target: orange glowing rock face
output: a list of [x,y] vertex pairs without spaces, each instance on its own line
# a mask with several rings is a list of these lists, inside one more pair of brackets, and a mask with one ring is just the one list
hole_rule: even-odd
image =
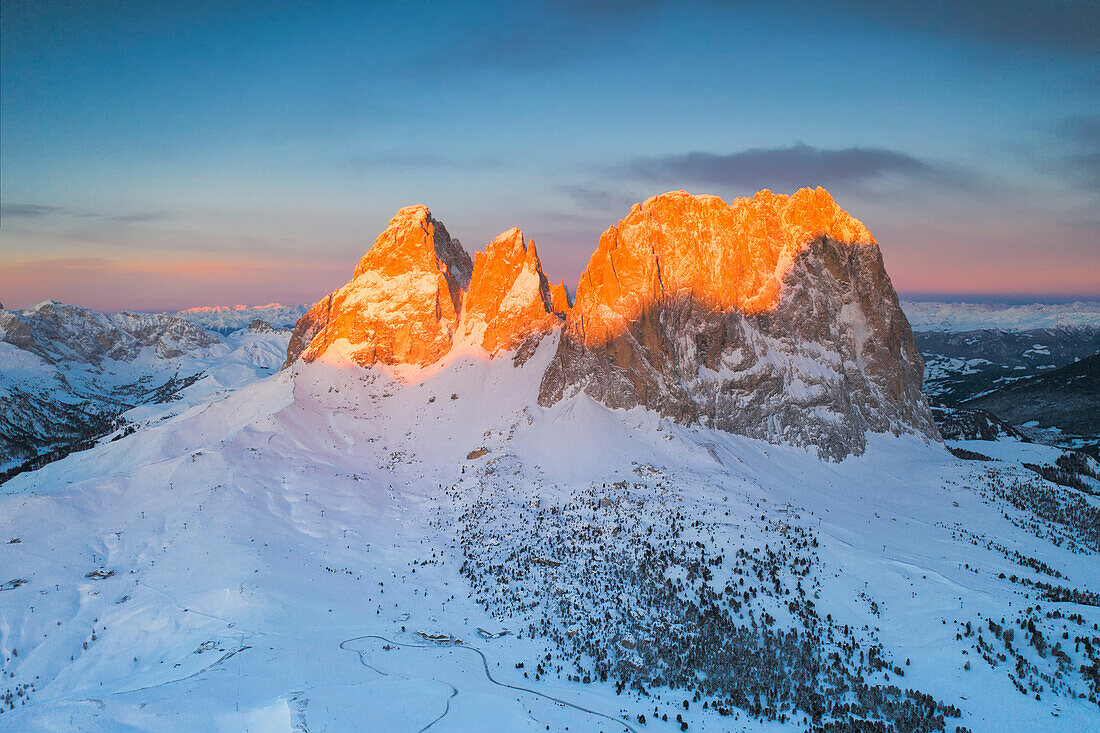
[[427,207],[420,205],[401,209],[356,267],[352,281],[315,305],[297,325],[288,353],[288,364],[300,357],[311,362],[340,342],[355,362],[364,365],[376,363],[429,365],[449,352],[458,324],[463,289],[469,281],[472,267],[469,257],[457,240],[451,238],[442,224],[432,218]]
[[458,241],[452,238],[424,205],[401,209],[355,269],[352,281],[314,305],[297,324],[288,349],[287,365],[300,358],[310,363],[334,348],[361,365],[382,364],[429,366],[450,352],[456,341],[482,347],[492,355],[516,348],[532,336],[559,328],[563,318],[554,308],[549,287],[533,243],[525,243],[521,230],[513,229],[498,236],[472,263]]
[[542,378],[538,402],[545,408],[581,393],[613,409],[643,407],[685,424],[700,422],[712,428],[775,442],[816,447],[822,457],[836,460],[864,450],[867,432],[902,434],[909,431],[933,440],[939,437],[921,391],[923,363],[874,239],[865,226],[839,207],[824,189],[803,189],[788,197],[765,191],[727,204],[717,197],[674,192],[650,198],[605,232],[580,281],[564,332]]
[[605,231],[580,281],[569,321],[569,330],[589,347],[605,343],[622,334],[647,306],[670,297],[687,296],[721,311],[736,310],[750,315],[773,310],[779,305],[784,278],[800,253],[813,241],[825,237],[843,244],[875,244],[875,240],[863,224],[839,207],[824,188],[803,189],[790,196],[761,191],[752,198],[739,198],[728,204],[715,196],[694,196],[681,191],[666,193],[635,205],[627,217]]
[[550,285],[550,292],[551,306],[554,312],[562,316],[567,316],[571,308],[568,293],[565,286],[564,280],[561,280],[558,285]]
[[816,447],[822,457],[838,460],[864,450],[867,433],[915,433],[931,440],[939,437],[922,392],[923,363],[872,234],[819,187],[786,196],[765,191],[727,204],[717,197],[671,192],[649,199],[605,231],[582,276],[572,307],[563,283],[549,287],[534,246],[515,228],[500,235],[473,261],[423,205],[402,209],[356,267],[353,280],[315,305],[296,325],[286,362],[312,361],[327,353],[366,366],[373,364],[429,366],[455,349],[482,348],[492,356],[515,350],[514,365],[521,368],[535,352],[540,336],[566,325],[543,372],[537,400],[545,408],[581,393],[616,410],[645,407],[683,424],[693,423],[769,441]]
[[471,341],[480,345],[491,354],[515,348],[532,334],[549,332],[562,323],[552,304],[550,290],[533,242],[525,243],[522,231],[514,228],[497,236],[484,251],[475,255],[473,271],[462,314],[463,333]]

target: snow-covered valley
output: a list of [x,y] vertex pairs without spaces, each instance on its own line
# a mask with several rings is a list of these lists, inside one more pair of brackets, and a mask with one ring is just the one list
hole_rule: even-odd
[[674,423],[644,409],[611,410],[581,394],[545,409],[535,402],[540,377],[556,346],[553,333],[524,364],[459,349],[431,368],[360,368],[332,356],[160,414],[149,405],[142,430],[12,479],[0,488],[0,638],[4,676],[0,730],[681,730],[752,730],[840,726],[851,717],[882,721],[898,730],[1003,730],[1006,719],[1027,730],[1095,730],[1100,526],[1096,499],[1043,481],[1019,462],[1053,462],[1057,449],[1011,441],[958,444],[998,461],[957,460],[941,445],[914,437],[870,436],[866,454],[827,464],[810,451]]
[[0,482],[19,471],[30,470],[76,449],[86,449],[102,436],[127,423],[133,431],[146,414],[161,414],[161,409],[145,410],[141,407],[179,401],[188,405],[248,384],[277,370],[283,361],[290,333],[255,320],[230,333],[221,333],[183,319],[160,314],[102,313],[78,306],[48,301],[23,311],[0,311]]
[[[923,392],[945,409],[984,410],[1013,425],[1019,433],[1040,442],[1097,453],[1100,409],[1097,365],[1100,361],[1100,302],[1083,302],[1010,306],[991,304],[901,301],[925,364]],[[945,435],[955,436],[955,430],[949,426]]]

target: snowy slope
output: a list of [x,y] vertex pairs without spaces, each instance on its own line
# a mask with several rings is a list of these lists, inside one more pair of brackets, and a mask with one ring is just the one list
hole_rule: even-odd
[[199,380],[205,383],[197,390],[192,388],[189,394],[240,387],[276,370],[283,360],[290,333],[242,331],[222,336],[180,319],[155,314],[101,313],[82,307],[48,301],[25,311],[0,311],[0,472],[43,453],[58,450],[106,431],[120,415],[135,406],[178,399],[181,390]]
[[[997,462],[958,461],[941,447],[910,438],[871,436],[865,455],[827,465],[807,451],[672,423],[642,409],[612,411],[581,395],[544,410],[535,403],[539,380],[557,345],[552,335],[523,366],[461,349],[427,370],[361,369],[331,354],[150,422],[138,432],[15,478],[0,488],[0,578],[0,607],[2,730],[406,730],[411,731],[680,730],[679,714],[693,731],[778,730],[780,714],[798,730],[807,727],[788,699],[769,711],[768,690],[810,682],[826,692],[835,669],[852,669],[880,700],[913,701],[903,690],[920,689],[948,729],[1091,731],[1100,723],[1100,713],[1077,669],[1091,662],[1075,636],[1096,637],[1100,608],[1038,599],[1041,582],[1094,592],[1100,589],[1097,501],[1042,482],[1017,462],[1051,448],[1000,441]],[[740,669],[764,696],[731,708],[723,691],[691,692],[732,680],[700,666],[731,644],[764,666]],[[709,588],[725,600],[708,617],[690,615]],[[1029,621],[1046,642],[1043,657],[1015,621]],[[688,690],[660,684],[686,670],[694,676]],[[686,640],[688,653],[673,660],[657,653]],[[855,696],[833,690],[823,721],[834,717],[836,700]],[[692,637],[703,628],[727,632],[726,637]],[[1005,628],[1016,629],[1010,652],[1003,641]],[[1055,640],[1066,657],[1059,679]]]

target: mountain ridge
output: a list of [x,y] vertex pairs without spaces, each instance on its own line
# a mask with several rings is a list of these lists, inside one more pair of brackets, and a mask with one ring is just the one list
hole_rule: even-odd
[[424,205],[402,208],[357,266],[349,283],[315,304],[295,327],[285,365],[343,354],[359,365],[429,367],[454,348],[480,348],[491,357],[560,329],[557,354],[548,367],[537,396],[544,407],[582,392],[613,408],[645,407],[684,423],[701,422],[746,435],[815,448],[822,456],[837,460],[863,449],[865,432],[915,432],[931,441],[939,438],[921,391],[923,365],[872,234],[821,188],[803,189],[789,196],[765,191],[727,203],[718,197],[674,191],[649,198],[603,234],[570,304],[564,283],[549,287],[534,247],[518,228],[502,233],[471,260]]
[[1039,303],[1016,305],[988,303],[931,301],[902,299],[902,307],[910,321],[914,331],[959,332],[994,329],[1011,332],[1064,327],[1082,327],[1100,329],[1100,300],[1080,300],[1064,303]]
[[228,335],[174,315],[126,312],[105,314],[91,309],[50,300],[23,311],[0,310],[0,423],[0,471],[14,471],[31,466],[45,455],[56,456],[116,428],[123,413],[140,406],[173,400],[202,379],[206,382],[197,391],[239,386],[274,370],[282,360],[275,355],[284,350],[289,333],[269,329],[236,329]]

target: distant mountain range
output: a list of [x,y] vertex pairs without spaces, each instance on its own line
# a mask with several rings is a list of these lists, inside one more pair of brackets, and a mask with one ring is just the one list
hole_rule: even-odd
[[1025,331],[1052,328],[1100,328],[1100,301],[1081,301],[1059,304],[1042,304],[1010,305],[990,303],[950,302],[921,301],[902,299],[901,304],[914,331],[963,332],[987,329],[1003,331]]
[[991,391],[977,395],[962,402],[962,406],[983,409],[1014,425],[1037,440],[1055,443],[1076,443],[1095,446],[1100,435],[1100,355],[1093,355],[1054,370],[1021,378]]
[[[1100,351],[1100,303],[1086,302],[1052,305],[1002,306],[968,303],[933,303],[902,301],[908,318],[914,321],[915,340],[925,362],[924,392],[935,398],[943,409],[937,409],[936,417],[949,435],[997,433],[995,421],[1003,421],[1037,440],[1072,447],[1087,447],[1095,451],[1100,441],[1100,425],[1095,417],[1098,411],[1094,363]],[[995,422],[984,427],[990,417]]]
[[234,311],[246,326],[227,335],[200,325],[202,316],[186,319],[164,314],[132,313],[102,313],[83,307],[48,301],[22,311],[0,310],[0,475],[59,456],[74,446],[119,428],[121,415],[138,406],[179,400],[186,389],[193,396],[241,386],[275,370],[284,358],[289,331],[249,325],[257,314],[271,309]]
[[260,319],[276,329],[292,329],[298,320],[308,310],[308,304],[284,306],[278,303],[272,303],[267,305],[255,306],[238,305],[232,306],[203,306],[189,308],[169,314],[225,335],[246,328],[256,319]]

